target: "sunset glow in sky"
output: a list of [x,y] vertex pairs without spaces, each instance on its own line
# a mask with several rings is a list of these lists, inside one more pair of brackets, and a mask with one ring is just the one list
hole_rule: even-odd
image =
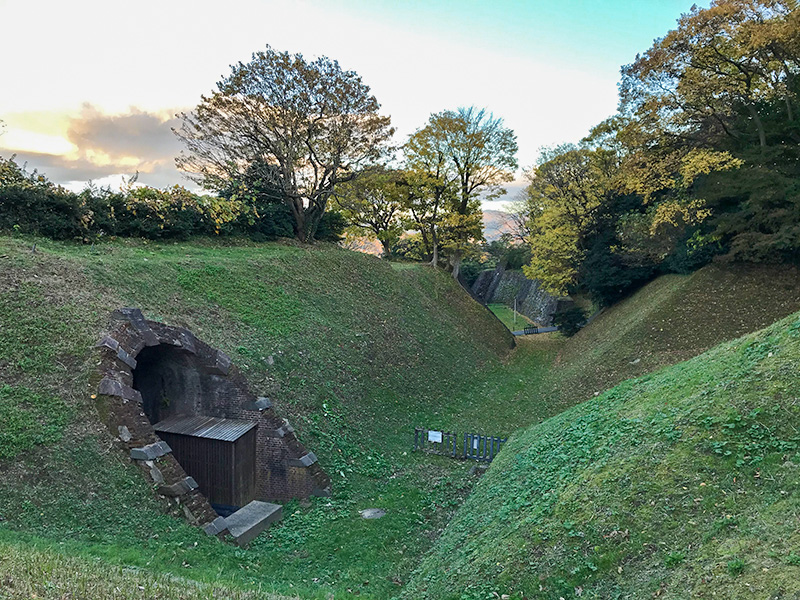
[[14,154],[55,181],[80,189],[87,180],[114,185],[139,170],[141,183],[160,187],[187,182],[173,165],[181,146],[170,131],[175,112],[191,109],[237,61],[246,61],[266,44],[311,58],[325,54],[363,77],[398,130],[398,143],[425,123],[430,113],[470,105],[488,108],[518,134],[520,164],[525,168],[535,163],[540,146],[580,140],[592,126],[615,112],[619,69],[675,26],[676,19],[693,5],[691,0],[522,0],[468,1],[313,0],[287,1],[228,0],[224,2],[149,1],[122,4],[106,0],[42,1],[0,0],[2,83],[0,90],[0,118],[6,125],[0,140],[0,157]]

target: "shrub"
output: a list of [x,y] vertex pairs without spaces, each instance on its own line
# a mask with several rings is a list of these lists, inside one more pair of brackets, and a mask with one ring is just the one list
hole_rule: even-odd
[[[192,236],[228,234],[247,235],[256,241],[294,236],[294,220],[289,207],[270,196],[238,194],[216,196],[196,194],[179,185],[164,189],[130,185],[118,192],[91,186],[76,194],[54,184],[35,171],[29,174],[12,159],[0,159],[0,230],[11,230],[40,235],[56,239],[83,239],[110,236],[155,239],[186,239]],[[339,241],[346,225],[343,216],[336,212],[326,212],[319,225],[316,240]]]
[[676,273],[687,274],[699,269],[711,262],[714,257],[727,251],[721,239],[716,236],[697,230],[686,233],[685,237],[677,243],[675,249],[664,259],[663,270]]
[[574,306],[556,312],[553,316],[553,321],[561,333],[568,337],[572,336],[582,328],[586,321],[586,316],[583,310]]
[[460,268],[460,274],[468,286],[471,287],[477,279],[480,274],[486,268],[483,264],[473,259],[468,259],[463,261],[462,262]]
[[338,242],[342,240],[344,236],[344,232],[347,226],[347,222],[345,218],[341,213],[334,211],[329,211],[324,213],[319,223],[315,237],[318,241],[323,241]]
[[81,237],[88,232],[87,224],[88,216],[84,207],[77,196],[63,189],[55,187],[48,188],[15,184],[13,185],[0,187],[0,229],[13,229],[27,233],[37,234],[59,240]]
[[59,186],[55,185],[34,170],[31,174],[15,163],[13,157],[7,160],[0,158],[0,230],[14,230],[42,235],[55,239],[69,239],[83,236],[88,230],[89,216],[86,208],[78,196]]
[[414,233],[400,239],[392,248],[392,258],[421,261],[426,260],[430,260],[431,257],[426,253],[420,233]]
[[257,242],[275,239],[282,237],[294,237],[294,221],[289,207],[284,204],[268,204],[261,207],[255,214],[241,215],[233,226],[234,230],[249,235],[252,240]]

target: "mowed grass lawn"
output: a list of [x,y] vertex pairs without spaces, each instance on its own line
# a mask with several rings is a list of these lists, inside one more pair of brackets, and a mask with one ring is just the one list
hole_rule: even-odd
[[515,331],[520,330],[530,324],[535,324],[532,320],[518,312],[516,312],[503,304],[495,303],[490,303],[487,306],[496,317],[511,331]]

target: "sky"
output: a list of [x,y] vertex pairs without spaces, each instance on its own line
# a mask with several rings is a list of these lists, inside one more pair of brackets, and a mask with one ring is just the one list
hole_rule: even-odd
[[79,191],[88,180],[114,187],[138,171],[139,183],[160,187],[178,184],[192,186],[173,164],[182,147],[171,132],[176,113],[192,109],[238,61],[244,62],[267,45],[311,58],[324,55],[359,73],[381,104],[381,113],[390,115],[400,144],[435,112],[470,105],[488,109],[518,134],[520,171],[506,198],[513,198],[524,183],[523,172],[535,164],[541,147],[580,140],[591,127],[616,112],[619,69],[675,26],[677,19],[691,8],[692,0],[312,0],[140,1],[133,3],[87,0],[0,0],[0,74],[0,118],[5,126],[0,135],[0,155],[38,169],[54,181]]

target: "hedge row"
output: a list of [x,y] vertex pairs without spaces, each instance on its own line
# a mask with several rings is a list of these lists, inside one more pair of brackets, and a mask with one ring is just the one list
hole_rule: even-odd
[[[246,235],[257,241],[294,236],[293,219],[287,205],[273,201],[264,202],[253,198],[242,200],[195,194],[178,185],[163,190],[147,187],[135,187],[117,192],[90,186],[80,193],[75,193],[54,184],[36,172],[28,173],[13,161],[0,158],[0,230],[36,234],[58,240],[71,239],[89,241],[108,236],[184,240],[192,236]],[[343,218],[335,213],[325,214],[316,239],[339,240],[344,227]]]

